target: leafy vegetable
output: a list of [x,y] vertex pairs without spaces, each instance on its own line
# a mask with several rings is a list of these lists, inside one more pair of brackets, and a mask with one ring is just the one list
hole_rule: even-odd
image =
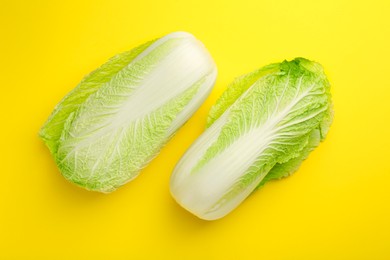
[[200,218],[210,220],[221,218],[230,212],[235,208],[258,187],[270,180],[285,177],[296,171],[301,163],[318,144],[325,138],[332,120],[332,105],[329,84],[321,66],[317,63],[301,58],[270,65],[238,78],[230,85],[210,111],[206,130],[187,151],[178,163],[171,177],[171,192],[176,201],[185,208]]
[[70,181],[89,190],[104,192],[110,192],[134,178],[139,172],[159,151],[178,129],[198,108],[209,94],[216,78],[216,67],[210,55],[201,43],[188,33],[178,32],[144,44],[132,50],[113,57],[106,63],[83,79],[80,84],[59,103],[41,130],[40,135],[50,150],[63,176]]

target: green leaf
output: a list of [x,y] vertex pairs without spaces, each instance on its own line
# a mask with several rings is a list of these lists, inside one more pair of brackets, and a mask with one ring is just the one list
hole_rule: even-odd
[[307,145],[300,151],[298,156],[295,157],[284,163],[277,163],[265,176],[261,181],[257,188],[261,187],[267,182],[271,180],[275,180],[290,176],[292,174],[297,171],[303,161],[307,158],[311,151],[312,151],[320,144],[321,138],[319,129],[314,129],[310,134]]
[[242,95],[245,91],[249,88],[261,77],[270,73],[275,72],[279,69],[279,64],[271,64],[240,77],[239,77],[232,82],[221,96],[212,107],[208,115],[206,127],[208,128],[213,123]]
[[68,94],[57,105],[47,121],[40,131],[40,136],[51,151],[51,152],[56,153],[59,139],[61,135],[65,122],[71,113],[76,111],[87,98],[105,84],[111,81],[114,76],[122,70],[128,67],[129,64],[155,41],[153,40],[129,51],[117,55],[113,57],[100,67],[89,74]]

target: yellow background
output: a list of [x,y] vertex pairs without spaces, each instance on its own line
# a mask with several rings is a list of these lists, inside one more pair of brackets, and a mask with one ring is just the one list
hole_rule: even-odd
[[[140,1],[119,0],[101,1],[1,1],[0,18],[1,55],[0,136],[1,143],[0,216],[0,259],[330,259],[390,259],[390,122],[390,50],[390,4],[388,0],[354,1],[340,0],[254,1]],[[69,183],[61,176],[44,144],[38,138],[37,133],[57,102],[79,82],[83,76],[115,54],[132,48],[146,41],[179,30],[191,32],[205,44],[214,58],[220,72],[212,94],[192,118],[177,134],[137,179],[112,194],[106,195],[85,191]],[[203,131],[208,110],[233,78],[267,64],[297,57],[301,56],[318,61],[324,66],[331,82],[336,115],[328,137],[292,177],[268,184],[249,198],[233,213],[218,221],[208,222],[197,219],[178,206],[169,195],[168,182],[172,169],[185,150]]]

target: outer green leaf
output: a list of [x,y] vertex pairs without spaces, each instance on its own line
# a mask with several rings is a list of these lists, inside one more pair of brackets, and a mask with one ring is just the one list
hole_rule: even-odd
[[76,88],[75,88],[67,95],[63,99],[55,108],[51,115],[45,124],[41,129],[40,136],[44,141],[53,154],[57,151],[58,141],[60,137],[66,120],[73,111],[74,113],[89,96],[97,91],[101,87],[108,82],[110,82],[115,75],[125,68],[138,56],[156,40],[146,43],[132,50],[114,56],[99,68],[92,72],[83,79]]
[[263,186],[267,182],[271,180],[280,179],[288,176],[295,172],[300,166],[303,161],[307,158],[311,151],[312,151],[319,145],[320,141],[320,133],[319,129],[314,129],[311,133],[306,146],[302,149],[297,157],[295,157],[284,163],[277,163],[262,180],[258,186],[259,187]]
[[208,115],[206,127],[208,127],[218,119],[231,105],[261,77],[270,73],[275,72],[279,70],[279,64],[270,64],[270,65],[263,67],[259,69],[237,78],[230,84],[226,90],[212,107]]

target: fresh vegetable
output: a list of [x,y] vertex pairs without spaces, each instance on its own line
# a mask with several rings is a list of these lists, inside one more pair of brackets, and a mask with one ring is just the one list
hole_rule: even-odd
[[315,147],[325,138],[332,120],[332,105],[330,91],[330,86],[321,66],[317,63],[301,58],[270,65],[238,78],[230,85],[210,111],[207,123],[208,128],[192,145],[177,164],[171,177],[170,189],[173,196],[180,205],[200,218],[210,220],[221,218],[230,212],[242,202],[258,187],[270,180],[287,176],[296,171],[302,162]]
[[217,72],[214,62],[202,43],[186,32],[177,32],[144,44],[132,50],[115,56],[102,66],[85,77],[78,86],[65,97],[56,107],[46,123],[40,131],[40,135],[50,150],[63,176],[70,181],[89,190],[104,192],[110,192],[134,178],[146,164],[154,158],[162,147],[199,107],[208,95],[214,84]]

